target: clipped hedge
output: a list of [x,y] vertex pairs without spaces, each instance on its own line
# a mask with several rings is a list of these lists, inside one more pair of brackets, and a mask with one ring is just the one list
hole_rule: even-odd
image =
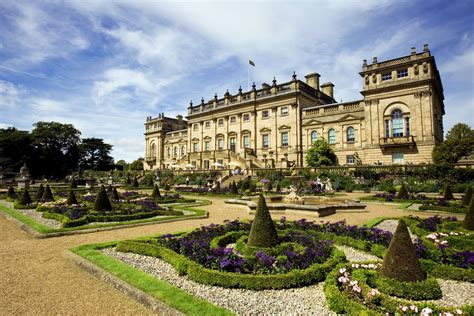
[[452,206],[448,206],[428,205],[421,205],[419,208],[420,211],[438,211],[454,213],[466,213],[467,209],[467,208],[458,207]]
[[448,279],[460,281],[466,281],[474,284],[474,270],[470,269],[465,269],[449,265],[442,264],[435,262],[431,260],[424,259],[420,259],[420,263],[423,270],[433,277],[444,279]]
[[203,284],[226,287],[227,288],[243,288],[252,290],[275,289],[280,289],[298,287],[315,283],[324,280],[326,275],[340,262],[346,261],[344,253],[335,248],[330,258],[324,264],[314,264],[303,270],[293,270],[286,274],[262,275],[243,274],[211,270],[203,267],[197,263],[167,248],[147,243],[135,241],[123,241],[118,243],[117,247],[117,251],[128,252],[161,258],[171,264],[177,271],[181,275],[186,275],[193,281]]
[[117,214],[111,215],[87,215],[76,220],[69,220],[63,223],[63,228],[72,227],[76,227],[85,225],[91,222],[115,222],[136,220],[150,218],[157,216],[182,216],[184,212],[180,211],[160,210],[155,211],[138,213],[127,215],[121,215]]
[[427,279],[415,282],[401,282],[391,278],[381,277],[379,276],[374,283],[377,289],[381,292],[389,295],[407,299],[412,300],[431,300],[440,299],[442,295],[441,289],[439,284],[435,278],[427,278]]

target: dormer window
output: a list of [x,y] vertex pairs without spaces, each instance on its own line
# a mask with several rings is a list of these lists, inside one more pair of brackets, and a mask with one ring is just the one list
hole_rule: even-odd
[[382,76],[382,81],[384,81],[391,80],[392,78],[392,73],[390,72],[386,72],[388,73],[383,73]]
[[408,69],[400,69],[402,70],[398,70],[397,73],[397,77],[398,79],[406,77],[408,77]]

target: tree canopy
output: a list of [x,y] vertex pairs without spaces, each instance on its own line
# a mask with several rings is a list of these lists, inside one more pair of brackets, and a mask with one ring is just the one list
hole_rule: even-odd
[[444,142],[435,146],[432,153],[432,157],[434,162],[438,164],[447,163],[456,163],[461,157],[465,156],[474,151],[474,131],[466,124],[462,123],[458,123],[452,127],[450,131],[447,133],[446,138]]
[[104,143],[103,139],[95,138],[84,138],[79,146],[80,156],[80,163],[81,169],[93,169],[100,165],[108,165],[113,163],[113,158],[109,154],[112,149],[112,145]]
[[312,167],[324,166],[337,164],[337,157],[334,152],[331,146],[323,139],[317,139],[312,145],[309,149],[306,154],[306,160],[308,165]]
[[129,166],[130,170],[143,170],[143,163],[144,159],[142,158],[140,158],[132,162]]

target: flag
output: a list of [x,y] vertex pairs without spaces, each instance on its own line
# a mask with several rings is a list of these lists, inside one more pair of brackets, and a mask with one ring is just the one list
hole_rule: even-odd
[[249,61],[248,61],[250,65],[251,65],[255,67],[255,63],[251,60],[249,58]]

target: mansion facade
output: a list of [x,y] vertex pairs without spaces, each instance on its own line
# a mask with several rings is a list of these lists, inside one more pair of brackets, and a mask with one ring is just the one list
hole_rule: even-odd
[[426,43],[421,53],[412,48],[410,55],[379,62],[375,56],[371,64],[364,60],[360,74],[362,78],[362,99],[354,101],[337,103],[334,97],[334,85],[330,82],[320,84],[320,75],[316,73],[306,75],[304,83],[294,74],[289,82],[279,83],[273,78],[272,84],[263,83],[258,90],[254,83],[250,91],[243,92],[241,88],[233,95],[227,91],[222,99],[216,96],[207,102],[203,99],[196,105],[189,103],[187,121],[181,116],[170,118],[160,114],[155,118],[147,117],[145,135],[146,145],[144,170],[175,168],[209,169],[215,166],[239,166],[243,168],[286,167],[291,165],[306,166],[305,154],[315,140],[323,138],[333,147],[340,165],[354,164],[358,156],[363,164],[430,163],[432,148],[443,139],[444,94],[441,79],[434,59]]

